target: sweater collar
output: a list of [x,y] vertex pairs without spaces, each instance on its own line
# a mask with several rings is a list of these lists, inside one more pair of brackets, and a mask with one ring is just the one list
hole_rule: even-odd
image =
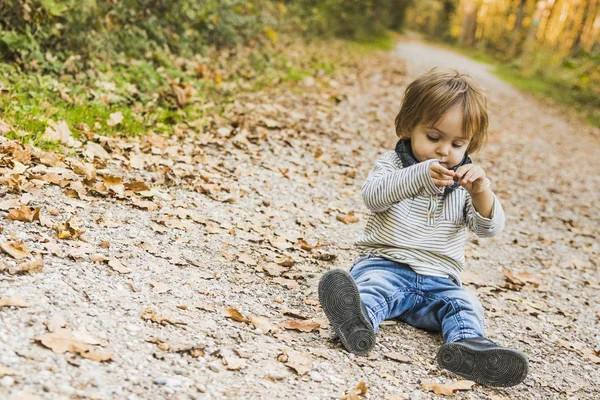
[[[410,139],[401,139],[396,143],[395,151],[402,163],[403,168],[413,165],[418,163],[414,156],[412,152]],[[466,152],[464,156],[459,164],[449,169],[455,172],[460,166],[473,163],[472,161]],[[448,194],[457,189],[460,185],[456,182],[451,186],[447,186],[444,190],[444,194]]]

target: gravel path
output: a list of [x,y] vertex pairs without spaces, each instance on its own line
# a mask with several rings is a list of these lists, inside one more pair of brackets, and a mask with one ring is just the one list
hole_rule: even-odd
[[[595,201],[600,185],[599,132],[560,110],[525,96],[493,76],[486,66],[446,50],[406,39],[394,50],[305,95],[272,91],[267,102],[258,95],[248,95],[230,108],[231,119],[244,119],[240,126],[207,137],[153,144],[154,167],[141,170],[129,169],[126,160],[108,160],[106,169],[126,179],[143,179],[161,188],[154,201],[161,208],[149,211],[130,206],[130,202],[99,196],[74,198],[54,184],[31,193],[6,192],[3,201],[14,199],[55,213],[49,218],[55,223],[75,217],[82,221],[86,241],[56,239],[56,231],[39,224],[2,219],[2,241],[21,239],[45,264],[41,274],[0,275],[0,297],[20,296],[30,308],[0,307],[0,398],[30,399],[338,399],[362,380],[368,384],[367,399],[432,399],[440,397],[421,388],[421,381],[450,382],[456,378],[438,369],[434,359],[442,337],[391,321],[381,328],[374,351],[367,357],[353,357],[334,339],[316,299],[316,285],[321,274],[331,267],[348,268],[357,254],[352,245],[367,218],[358,190],[377,156],[394,145],[393,122],[406,83],[433,66],[452,67],[471,74],[484,88],[489,98],[491,137],[485,150],[473,158],[485,168],[508,216],[506,231],[498,238],[468,241],[467,287],[478,294],[486,309],[488,337],[522,350],[530,357],[530,373],[523,385],[502,391],[478,386],[451,395],[458,399],[600,399],[600,371],[594,350],[600,349],[599,214]],[[32,339],[53,332],[75,332],[74,340],[95,351],[113,354],[113,361],[92,361],[93,354],[56,353]],[[15,260],[3,253],[0,264],[15,269]],[[301,83],[307,90],[319,85],[309,78]],[[285,329],[296,322],[311,332]],[[147,142],[141,140],[132,146],[143,149]],[[166,162],[177,157],[182,165]],[[359,223],[343,223],[354,216]]]

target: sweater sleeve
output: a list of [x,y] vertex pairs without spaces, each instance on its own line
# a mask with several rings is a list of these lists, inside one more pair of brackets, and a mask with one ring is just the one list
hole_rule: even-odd
[[467,196],[465,210],[466,222],[469,229],[479,237],[490,237],[498,235],[503,231],[505,224],[505,215],[502,207],[496,196],[494,194],[494,204],[492,210],[492,214],[490,218],[486,218],[477,212],[472,203],[472,199],[469,194]]
[[421,162],[405,168],[401,167],[397,156],[393,151],[385,154],[377,160],[365,183],[363,184],[361,192],[366,205],[372,212],[381,212],[386,210],[394,204],[400,201],[417,195],[424,192],[431,195],[443,193],[443,188],[438,188],[429,174],[431,164],[439,161],[434,159]]

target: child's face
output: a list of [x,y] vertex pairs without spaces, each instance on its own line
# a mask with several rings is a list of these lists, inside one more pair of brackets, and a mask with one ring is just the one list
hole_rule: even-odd
[[462,129],[463,121],[463,106],[457,105],[444,114],[434,126],[428,126],[418,125],[411,133],[411,147],[413,154],[418,162],[425,161],[431,159],[438,159],[441,165],[449,169],[460,163],[467,149],[469,143],[469,139],[463,137]]

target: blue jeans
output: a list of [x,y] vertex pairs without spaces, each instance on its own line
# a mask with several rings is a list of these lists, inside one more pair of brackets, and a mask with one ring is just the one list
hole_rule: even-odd
[[484,336],[484,310],[477,297],[447,278],[421,275],[414,272],[408,265],[372,255],[368,255],[358,259],[349,270],[358,287],[360,297],[366,308],[376,333],[381,322],[388,319],[398,319],[418,328],[437,332],[441,331],[445,342],[449,343],[468,338]]

